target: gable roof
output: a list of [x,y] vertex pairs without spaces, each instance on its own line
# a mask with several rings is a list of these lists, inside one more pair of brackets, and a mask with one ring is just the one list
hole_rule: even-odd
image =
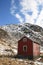
[[29,39],[33,42],[37,42],[36,43],[40,44],[41,40],[40,42],[39,38],[31,37],[29,37],[25,35],[26,36],[22,36],[19,40],[18,43],[21,39],[22,40],[23,37],[25,37]]

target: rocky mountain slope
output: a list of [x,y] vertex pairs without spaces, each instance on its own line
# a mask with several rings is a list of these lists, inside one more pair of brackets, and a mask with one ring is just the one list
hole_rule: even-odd
[[14,25],[14,24],[3,26],[0,27],[2,29],[6,31],[12,40],[15,38],[17,40],[21,37],[23,36],[21,35],[25,35],[30,37],[31,38],[39,39],[38,40],[42,45],[43,41],[43,28],[40,27],[36,25],[28,24],[30,23],[26,23],[24,24]]
[[43,43],[43,28],[40,27],[36,25],[28,24],[30,23],[26,23],[24,24],[19,24],[17,25],[13,24],[4,26],[0,26],[0,55],[4,55],[2,54],[7,55],[12,55],[17,54],[17,49],[18,41],[21,37],[25,35],[31,39],[35,41],[37,40],[37,41],[42,47]]

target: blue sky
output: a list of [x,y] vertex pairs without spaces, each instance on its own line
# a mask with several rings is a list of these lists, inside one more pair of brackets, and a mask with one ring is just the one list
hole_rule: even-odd
[[38,25],[42,27],[43,27],[43,0],[0,0],[0,25],[12,24],[25,23],[29,23]]
[[10,10],[11,4],[11,0],[0,0],[0,25],[13,24],[15,23],[16,25],[18,23],[18,19],[15,17],[11,15]]

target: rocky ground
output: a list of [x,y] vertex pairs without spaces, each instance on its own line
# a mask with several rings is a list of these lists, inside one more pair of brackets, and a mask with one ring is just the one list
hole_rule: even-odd
[[41,59],[40,61],[36,60],[32,61],[34,60],[24,59],[13,58],[9,57],[10,58],[6,57],[1,57],[0,60],[0,65],[43,65],[43,60]]

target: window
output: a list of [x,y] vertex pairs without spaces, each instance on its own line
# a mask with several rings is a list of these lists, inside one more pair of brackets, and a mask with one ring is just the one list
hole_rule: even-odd
[[26,52],[27,52],[27,45],[24,45],[23,47],[23,51]]

